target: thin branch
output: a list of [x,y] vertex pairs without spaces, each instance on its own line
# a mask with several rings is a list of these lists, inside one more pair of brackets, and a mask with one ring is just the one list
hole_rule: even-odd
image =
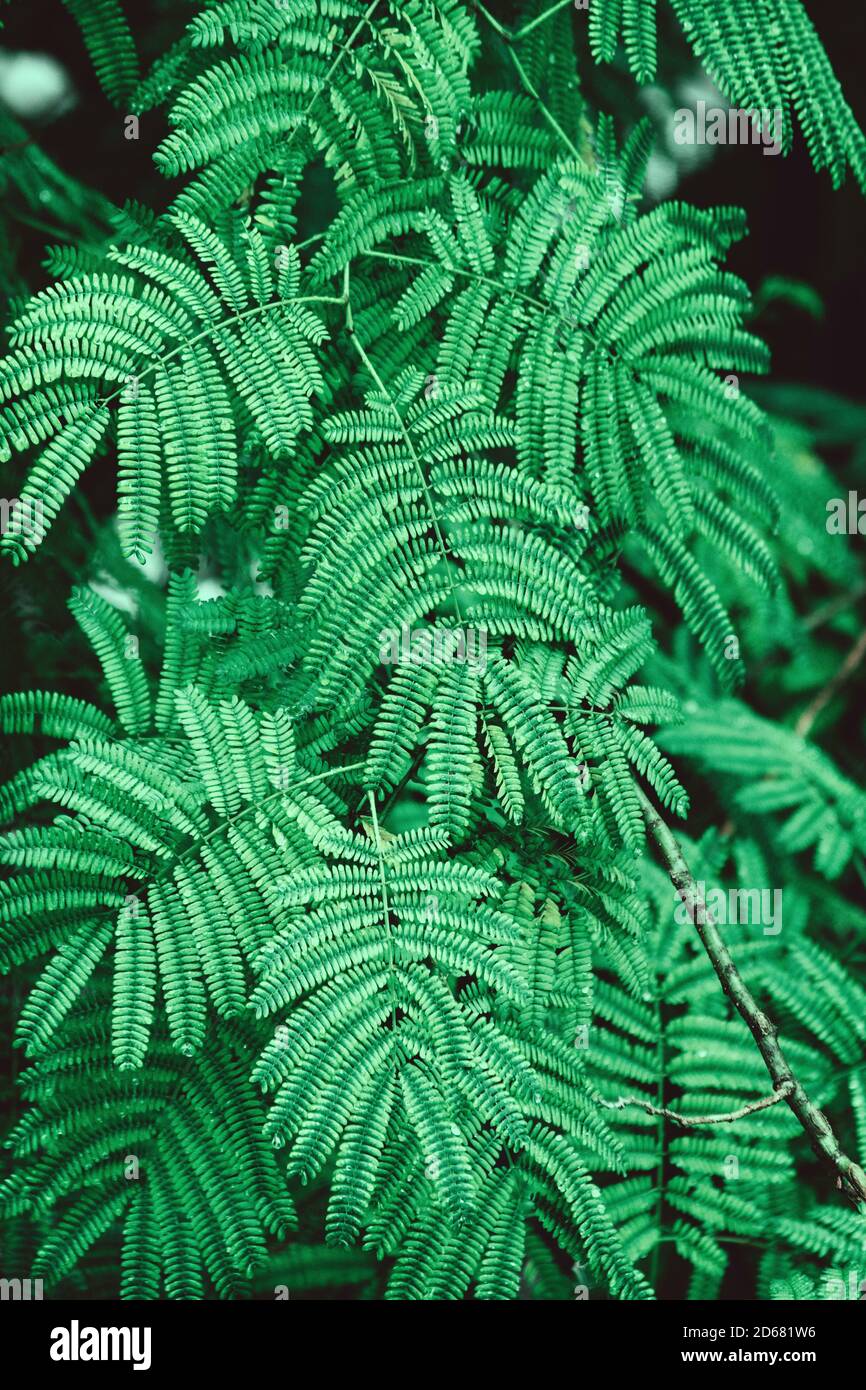
[[513,47],[509,47],[508,52],[519,79],[525,90],[536,103],[542,115],[558,137],[566,146],[576,161],[585,163],[578,149],[544,102],[531,80]]
[[[665,1203],[665,1169],[668,1158],[667,1135],[664,1119],[664,1101],[667,1068],[666,1041],[660,994],[657,987],[655,993],[654,1010],[657,1038],[656,1060],[657,1064],[656,1085],[656,1104],[654,1108],[659,1112],[656,1127],[657,1152],[655,1222],[657,1231],[662,1229]],[[658,1288],[660,1275],[661,1247],[656,1243],[651,1254],[650,1276],[652,1287]]]
[[835,597],[815,610],[803,620],[803,625],[806,631],[813,631],[858,602],[866,593],[866,583],[862,583],[849,592]]
[[368,795],[373,831],[373,835],[378,857],[381,887],[383,922],[388,936],[390,973],[389,980],[389,991],[392,997],[392,1032],[396,1034],[397,1020],[397,1007],[394,986],[395,957],[393,933],[391,925],[387,881],[384,858],[384,850],[379,826],[374,792],[370,790]]
[[850,651],[835,673],[800,716],[795,726],[795,732],[802,737],[806,737],[820,714],[842,686],[853,674],[866,656],[866,629],[864,629],[855,645]]
[[793,1082],[786,1082],[771,1095],[746,1105],[734,1111],[720,1114],[697,1116],[687,1116],[667,1108],[655,1106],[648,1102],[629,1097],[620,1097],[615,1101],[601,1100],[602,1107],[609,1109],[622,1109],[632,1106],[640,1107],[652,1115],[666,1118],[683,1127],[697,1127],[732,1122],[757,1112],[771,1107],[788,1098],[793,1088]]
[[866,1201],[866,1172],[843,1152],[827,1118],[810,1098],[788,1062],[778,1041],[778,1029],[759,1005],[737,968],[712,915],[708,910],[676,838],[642,791],[637,789],[643,814],[649,830],[662,852],[673,885],[683,901],[723,989],[749,1028],[777,1092],[785,1088],[784,1098],[803,1128],[815,1153],[836,1176],[837,1186],[859,1206]]
[[[354,331],[350,289],[349,265],[344,270],[343,300],[346,307],[346,327],[356,351],[380,392],[387,401],[401,431],[406,446],[414,465],[430,517],[436,540],[446,566],[454,611],[459,624],[463,626],[464,620],[457,585],[450,560],[453,553],[446,542],[443,526],[440,521],[429,483],[411,432],[394,400],[392,395]],[[481,723],[486,733],[488,727],[486,713],[481,709]]]
[[546,22],[565,7],[573,5],[573,0],[558,0],[545,11],[513,33],[511,41],[518,42],[540,25]]
[[508,46],[508,53],[519,80],[524,89],[535,102],[544,118],[577,161],[585,162],[578,149],[544,102],[528,75],[513,46],[521,38],[543,20],[547,19],[563,7],[566,0],[554,5],[536,20],[531,22],[515,33],[499,22],[495,17],[479,0],[475,0],[475,7]]
[[478,0],[474,0],[474,6],[490,25],[505,41],[510,42],[513,36],[510,30],[500,23],[490,11]]

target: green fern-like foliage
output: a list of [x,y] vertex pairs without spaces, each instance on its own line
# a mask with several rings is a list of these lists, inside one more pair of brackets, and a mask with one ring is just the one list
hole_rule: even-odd
[[[510,407],[518,471],[573,493],[574,525],[585,507],[599,529],[632,532],[643,544],[726,683],[738,676],[722,649],[731,624],[717,592],[689,558],[688,539],[694,532],[712,537],[769,589],[775,582],[773,563],[759,534],[739,509],[761,505],[760,465],[766,428],[752,402],[712,369],[765,370],[764,346],[740,324],[748,298],[740,281],[718,269],[717,259],[743,229],[738,214],[726,210],[707,215],[674,203],[637,219],[633,208],[648,146],[641,130],[618,159],[609,147],[607,128],[600,131],[598,169],[589,175],[578,164],[564,164],[537,180],[515,218],[495,201],[484,201],[464,175],[450,179],[443,215],[430,211],[430,185],[419,188],[419,207],[412,221],[433,254],[407,260],[421,268],[393,306],[393,321],[403,336],[441,307],[441,342],[426,389],[438,399],[448,385],[470,379],[489,401]],[[362,193],[340,214],[313,263],[320,277],[346,270],[366,253],[389,260],[375,245],[403,230],[412,210],[380,216],[375,202]]]
[[[693,50],[731,103],[747,110],[780,114],[782,148],[789,153],[798,122],[816,170],[828,169],[835,188],[841,184],[850,167],[862,188],[866,187],[866,141],[849,106],[802,0],[723,0],[709,7],[700,0],[670,0],[670,5]],[[657,73],[656,0],[593,0],[588,29],[593,55],[601,62],[611,62],[621,40],[632,72],[638,82],[651,82]]]
[[[618,63],[620,83],[653,81],[658,67],[655,3],[594,0],[589,14],[534,2],[507,19],[463,0],[225,0],[164,6],[159,52],[142,76],[135,55],[157,47],[115,3],[68,3],[107,97],[136,114],[165,113],[154,166],[168,180],[161,206],[112,208],[27,145],[3,169],[25,227],[45,181],[63,191],[45,288],[14,286],[0,376],[0,450],[17,493],[0,541],[23,658],[0,703],[9,750],[0,787],[0,966],[20,983],[0,1004],[3,1031],[22,1056],[0,1174],[5,1276],[43,1278],[50,1296],[174,1299],[316,1297],[403,1300],[720,1299],[833,1298],[862,1251],[863,1213],[846,1204],[766,1069],[645,831],[648,803],[671,823],[749,990],[777,1025],[796,1076],[853,1159],[866,1162],[866,919],[855,898],[866,855],[866,803],[844,733],[844,681],[856,679],[861,557],[822,529],[832,450],[862,462],[862,408],[757,382],[770,366],[750,288],[725,263],[748,227],[742,210],[645,198],[651,127],[631,119],[624,139],[589,99],[596,64]],[[802,4],[671,2],[686,40],[732,102],[782,111],[785,152],[804,137],[815,167],[864,179],[863,142]]]
[[92,60],[99,83],[110,100],[119,105],[131,92],[139,79],[139,65],[135,42],[119,0],[63,0],[64,5],[75,19]]
[[157,165],[168,177],[200,170],[183,191],[179,205],[201,211],[232,202],[251,176],[267,175],[270,189],[260,214],[266,227],[292,211],[303,168],[313,158],[323,159],[343,188],[374,181],[387,182],[453,155],[461,113],[472,98],[467,72],[480,47],[476,27],[466,8],[452,0],[432,8],[416,0],[393,6],[356,4],[346,0],[330,0],[326,6],[303,0],[273,6],[268,0],[207,6],[192,20],[184,36],[140,87],[136,103],[143,109],[166,100],[172,130],[156,152]]
[[65,499],[103,441],[114,404],[117,416],[118,494],[124,549],[142,558],[151,548],[163,504],[173,526],[182,532],[198,532],[210,510],[229,507],[236,495],[238,411],[246,411],[270,451],[287,454],[300,432],[313,423],[308,397],[324,383],[311,347],[326,335],[320,320],[297,299],[299,263],[287,246],[277,274],[260,233],[233,217],[218,231],[192,215],[176,214],[173,225],[183,238],[184,251],[132,245],[109,249],[107,269],[73,277],[35,297],[10,331],[15,351],[5,360],[2,391],[5,400],[4,439],[6,452],[44,444],[20,495],[24,505],[41,504],[40,525],[27,532],[6,534],[4,543],[17,559],[36,548]]

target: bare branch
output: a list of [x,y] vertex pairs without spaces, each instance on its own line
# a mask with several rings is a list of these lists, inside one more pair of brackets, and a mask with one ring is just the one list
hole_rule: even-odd
[[808,734],[819,715],[845,682],[851,677],[866,656],[866,630],[864,630],[856,643],[830,680],[821,690],[799,718],[795,726],[795,732],[804,738]]
[[672,883],[682,899],[724,991],[750,1029],[777,1092],[785,1088],[784,1098],[803,1128],[815,1153],[836,1176],[837,1184],[858,1206],[866,1201],[866,1172],[843,1152],[827,1118],[809,1097],[787,1060],[778,1041],[778,1029],[759,1005],[737,969],[712,914],[708,911],[675,837],[643,792],[638,788],[644,818],[665,859]]
[[620,1097],[615,1101],[601,1100],[602,1107],[609,1109],[622,1109],[632,1106],[640,1107],[652,1115],[661,1116],[683,1127],[699,1127],[731,1122],[771,1107],[788,1098],[793,1088],[793,1082],[786,1082],[771,1095],[745,1105],[737,1110],[720,1114],[697,1116],[688,1116],[670,1109],[655,1106],[648,1102],[629,1097]]

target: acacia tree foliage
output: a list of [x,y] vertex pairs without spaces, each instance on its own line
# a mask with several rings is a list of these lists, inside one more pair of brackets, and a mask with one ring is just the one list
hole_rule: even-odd
[[[844,722],[864,643],[857,640],[863,562],[850,539],[825,528],[825,503],[842,489],[821,458],[825,443],[856,472],[866,429],[862,409],[815,393],[749,383],[770,367],[749,289],[725,264],[746,214],[644,196],[652,129],[637,119],[636,87],[656,76],[658,35],[677,58],[692,50],[732,104],[779,113],[783,151],[804,140],[819,178],[866,180],[865,145],[801,0],[596,0],[502,13],[458,0],[226,0],[165,6],[158,51],[115,0],[68,3],[122,138],[155,130],[163,203],[115,207],[56,166],[9,116],[4,177],[19,210],[48,202],[64,237],[45,251],[46,283],[29,294],[9,264],[8,351],[0,363],[0,444],[9,481],[3,580],[23,658],[0,715],[18,741],[2,799],[0,954],[12,982],[3,1009],[19,1072],[7,1131],[3,1273],[43,1278],[52,1292],[146,1298],[271,1297],[274,1290],[380,1298],[715,1298],[728,1286],[753,1297],[828,1297],[862,1252],[866,1103],[863,877],[866,807]],[[83,473],[116,478],[116,516],[91,517]],[[611,64],[620,82],[616,120],[585,93]],[[69,584],[59,641],[42,628],[59,572]]]

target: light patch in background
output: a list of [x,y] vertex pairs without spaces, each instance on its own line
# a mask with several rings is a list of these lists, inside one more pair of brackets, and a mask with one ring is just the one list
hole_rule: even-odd
[[17,118],[28,120],[59,115],[71,109],[76,103],[76,93],[67,71],[58,60],[49,54],[28,52],[13,53],[0,48],[0,99]]
[[696,110],[699,99],[706,102],[707,106],[727,111],[730,104],[700,68],[693,77],[677,82],[671,92],[653,83],[639,90],[639,99],[656,130],[656,145],[648,163],[643,193],[654,203],[673,196],[682,178],[710,162],[714,156],[716,146],[696,144],[690,145],[677,143],[674,136],[676,111],[685,108]]
[[[135,616],[139,608],[138,596],[133,588],[124,588],[104,571],[101,575],[90,582],[90,587],[110,604],[119,610]],[[157,534],[153,538],[151,551],[143,562],[131,557],[128,563],[141,573],[143,577],[157,588],[165,588],[169,578],[169,572],[160,538]],[[196,598],[202,602],[225,596],[226,590],[224,583],[203,558],[200,562],[196,578]],[[247,571],[255,593],[261,596],[273,596],[273,589],[270,583],[259,578],[260,556],[256,553],[252,553]],[[113,524],[117,529],[117,517]]]

